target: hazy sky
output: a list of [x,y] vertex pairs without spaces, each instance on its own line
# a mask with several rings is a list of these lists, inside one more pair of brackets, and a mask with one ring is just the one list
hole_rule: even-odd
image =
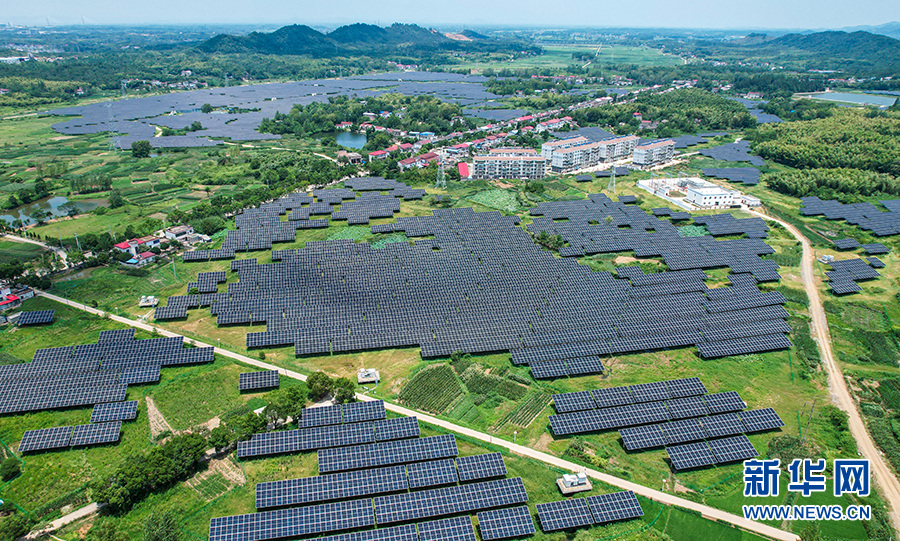
[[234,0],[157,0],[153,1],[67,0],[37,0],[25,2],[3,0],[0,22],[18,24],[44,24],[47,16],[55,25],[80,24],[83,16],[89,24],[219,23],[262,24],[342,24],[352,22],[365,22],[386,25],[396,21],[425,25],[552,25],[705,28],[836,28],[854,25],[875,25],[900,20],[900,0],[745,0],[642,0],[638,1],[580,0],[351,0],[340,1]]

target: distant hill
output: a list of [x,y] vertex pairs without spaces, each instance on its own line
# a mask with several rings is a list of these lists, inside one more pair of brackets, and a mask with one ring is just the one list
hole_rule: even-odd
[[303,25],[286,26],[270,33],[254,32],[245,36],[219,35],[197,45],[198,50],[210,53],[249,53],[330,56],[337,54],[363,54],[396,53],[399,48],[409,53],[448,50],[470,50],[491,51],[512,50],[522,47],[522,42],[490,38],[470,31],[461,32],[469,40],[454,40],[437,31],[418,26],[396,23],[388,27],[358,23],[340,27],[326,34]]
[[704,42],[695,47],[696,52],[706,57],[733,61],[768,62],[792,68],[811,69],[845,70],[867,74],[896,74],[900,69],[900,40],[863,31],[848,32],[838,31],[827,31],[807,34],[796,33],[773,37],[762,34],[751,34],[742,39],[728,42]]
[[840,29],[841,30],[847,32],[863,31],[892,37],[896,39],[900,39],[900,22],[895,21],[875,26],[864,26],[848,27]]

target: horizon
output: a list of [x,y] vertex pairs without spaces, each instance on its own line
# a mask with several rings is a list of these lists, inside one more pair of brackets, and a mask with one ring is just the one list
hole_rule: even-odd
[[[675,4],[661,0],[650,0],[637,16],[630,7],[614,3],[603,7],[587,0],[565,0],[550,9],[534,0],[514,2],[508,0],[485,5],[471,0],[434,6],[410,4],[396,0],[387,0],[379,5],[378,18],[370,16],[369,4],[356,0],[342,3],[340,7],[320,4],[305,6],[277,0],[266,0],[250,5],[232,0],[193,2],[177,2],[165,0],[152,4],[123,5],[99,0],[87,0],[75,3],[58,0],[39,0],[33,3],[8,5],[1,24],[36,27],[101,26],[282,26],[297,24],[320,27],[336,27],[359,22],[381,26],[387,21],[431,27],[453,27],[476,28],[492,27],[544,29],[555,28],[695,30],[739,31],[744,30],[802,30],[807,31],[838,30],[861,26],[879,26],[900,21],[900,5],[886,0],[860,0],[850,12],[837,0],[823,0],[813,11],[806,3],[765,0],[753,4],[735,3],[726,4],[712,0],[689,0]],[[359,13],[360,17],[347,17],[346,13]],[[278,15],[266,17],[260,13]]]

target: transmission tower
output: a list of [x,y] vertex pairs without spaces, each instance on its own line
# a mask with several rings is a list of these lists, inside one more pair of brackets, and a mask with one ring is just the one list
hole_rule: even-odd
[[616,168],[614,165],[611,169],[610,181],[607,189],[608,193],[615,194],[616,188]]
[[127,89],[127,81],[122,79],[121,84],[121,94],[123,98],[126,97]]
[[112,114],[111,112],[112,102],[106,102],[107,112],[107,127],[110,134],[109,144],[108,149],[109,152],[115,152],[117,147],[115,142],[116,136],[116,131],[115,126],[112,121]]
[[438,152],[438,167],[437,174],[436,187],[444,189],[446,188],[446,181],[444,169],[443,151]]

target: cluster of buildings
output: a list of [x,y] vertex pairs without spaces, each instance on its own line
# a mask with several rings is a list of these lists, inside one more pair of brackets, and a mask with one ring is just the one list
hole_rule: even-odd
[[[24,285],[4,282],[0,284],[0,311],[5,311],[20,306],[23,301],[35,296],[34,290]],[[0,323],[6,323],[6,318],[0,315]]]
[[646,180],[642,180],[637,183],[638,187],[689,210],[700,209],[726,209],[741,206],[753,208],[761,206],[761,202],[758,198],[744,194],[739,191],[727,189],[697,177],[681,177],[677,178],[653,178]]
[[122,264],[133,266],[142,266],[154,261],[157,255],[150,250],[161,247],[162,242],[177,241],[183,244],[191,244],[203,241],[208,241],[210,237],[196,234],[192,226],[188,225],[178,225],[167,228],[152,235],[128,240],[115,244],[114,248],[121,253],[126,253],[133,256]]

